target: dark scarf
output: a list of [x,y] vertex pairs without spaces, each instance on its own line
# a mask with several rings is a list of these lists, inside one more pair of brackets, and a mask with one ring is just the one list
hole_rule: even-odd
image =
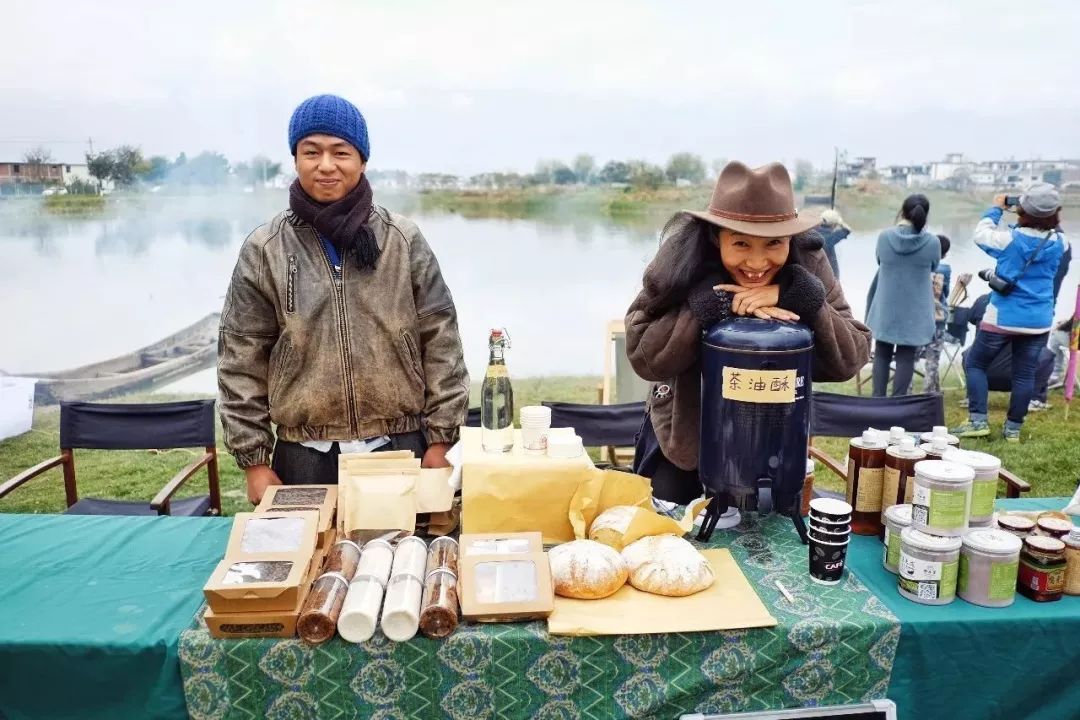
[[373,196],[372,189],[366,175],[362,175],[357,186],[339,200],[328,204],[316,202],[303,190],[298,179],[290,186],[289,201],[290,209],[302,220],[314,227],[317,232],[335,245],[344,263],[348,255],[354,255],[360,270],[374,269],[381,251],[377,243],[374,232],[367,223],[372,208]]

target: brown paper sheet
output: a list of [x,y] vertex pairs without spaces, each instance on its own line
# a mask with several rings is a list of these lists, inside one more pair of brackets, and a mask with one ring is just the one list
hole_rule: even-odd
[[462,498],[462,531],[468,533],[493,533],[541,531],[545,543],[552,544],[575,540],[574,529],[569,520],[570,502],[581,484],[590,478],[595,469],[588,455],[583,454],[577,458],[562,459],[526,454],[522,448],[518,431],[513,452],[500,454],[486,453],[482,450],[480,429],[464,427],[461,432],[463,455]]
[[599,600],[579,600],[555,596],[554,613],[548,618],[548,632],[553,635],[576,636],[642,634],[728,630],[773,626],[777,624],[744,575],[727,549],[702,551],[712,566],[717,581],[709,588],[692,596],[676,598],[660,596],[639,591],[627,584],[612,596]]
[[605,510],[615,506],[624,505],[651,508],[651,481],[643,476],[612,470],[594,470],[578,488],[570,503],[569,517],[576,539],[587,538],[588,531],[596,517]]
[[688,506],[682,518],[678,519],[659,514],[651,507],[639,509],[632,519],[622,537],[622,542],[624,547],[644,537],[666,534],[673,534],[677,536],[683,536],[693,528],[696,516],[708,503],[708,498],[701,498]]

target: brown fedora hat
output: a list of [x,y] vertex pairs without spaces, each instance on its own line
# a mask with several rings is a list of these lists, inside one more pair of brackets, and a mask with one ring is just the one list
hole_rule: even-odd
[[820,217],[805,213],[800,216],[795,207],[793,190],[789,174],[783,165],[775,162],[753,170],[741,162],[733,161],[728,163],[720,173],[707,212],[685,210],[689,214],[714,225],[747,235],[765,237],[783,237],[799,234],[820,224]]

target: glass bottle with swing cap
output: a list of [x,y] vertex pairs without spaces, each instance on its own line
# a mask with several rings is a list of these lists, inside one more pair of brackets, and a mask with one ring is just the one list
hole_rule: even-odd
[[483,449],[487,452],[496,453],[511,452],[514,444],[514,429],[513,420],[514,414],[513,391],[505,360],[505,350],[510,347],[510,339],[505,329],[496,328],[491,330],[489,338],[489,362],[481,390],[481,437]]

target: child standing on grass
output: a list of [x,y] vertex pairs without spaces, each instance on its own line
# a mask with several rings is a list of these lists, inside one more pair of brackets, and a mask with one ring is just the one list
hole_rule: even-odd
[[[923,350],[925,362],[924,393],[940,393],[939,362],[944,342],[945,329],[948,317],[948,300],[950,292],[951,268],[947,263],[940,262],[932,275],[932,283],[934,303],[935,332],[931,341]],[[937,234],[941,249],[941,259],[945,258],[951,246],[948,236]]]

